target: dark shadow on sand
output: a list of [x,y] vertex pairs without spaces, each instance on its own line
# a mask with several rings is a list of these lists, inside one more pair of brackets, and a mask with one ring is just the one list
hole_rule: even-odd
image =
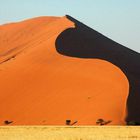
[[57,52],[63,55],[70,56],[70,57],[87,58],[96,58],[108,61],[117,66],[124,72],[127,77],[129,81],[130,86],[128,99],[127,102],[128,115],[126,119],[127,122],[130,121],[134,120],[139,122],[140,120],[140,54],[119,44],[108,38],[96,31],[90,28],[82,23],[67,15],[68,19],[75,23],[75,28],[71,28],[67,29],[61,33],[58,37],[56,41],[56,48]]

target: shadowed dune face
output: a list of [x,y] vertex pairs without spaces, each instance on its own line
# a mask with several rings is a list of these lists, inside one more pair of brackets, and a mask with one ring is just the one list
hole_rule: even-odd
[[140,58],[140,54],[133,51],[113,41],[94,30],[81,23],[73,18],[69,16],[67,16],[68,19],[75,23],[75,28],[71,28],[67,29],[60,34],[56,41],[56,49],[60,54],[73,57],[82,58],[96,58],[108,61],[120,68],[125,74],[129,80],[129,84],[130,88],[129,95],[127,102],[127,108],[128,114],[126,120],[126,121],[130,121],[134,120],[139,122],[140,120],[140,113],[139,109],[140,103],[140,62],[139,64]]
[[[121,68],[118,64],[129,58],[129,56],[134,55],[139,56],[135,52],[129,53],[121,60],[118,56],[126,50],[132,52],[129,50],[124,48],[120,45],[109,41],[98,33],[75,20],[70,17],[64,17],[60,18],[54,17],[41,17],[21,22],[0,26],[0,96],[0,125],[4,125],[6,121],[10,125],[65,125],[66,120],[70,120],[71,124],[80,125],[94,125],[99,118],[103,119],[107,121],[111,121],[111,125],[125,124],[126,110],[126,104],[129,91],[129,85],[127,73],[127,63],[123,63]],[[132,69],[128,73],[132,73],[132,77],[135,81],[135,75],[139,72]],[[133,93],[129,95],[136,96],[136,94],[131,91]],[[129,64],[135,66],[136,62],[132,64]],[[133,86],[131,88],[132,91]]]

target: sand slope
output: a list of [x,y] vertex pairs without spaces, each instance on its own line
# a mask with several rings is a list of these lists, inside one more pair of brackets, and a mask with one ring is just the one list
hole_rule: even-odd
[[56,48],[56,41],[59,35],[68,28],[74,28],[75,24],[66,17],[40,17],[16,23],[4,25],[0,25],[0,100],[0,125],[4,125],[4,120],[10,120],[14,122],[10,125],[65,125],[65,121],[69,118],[73,122],[77,121],[76,125],[94,125],[99,118],[113,121],[109,124],[125,124],[127,99],[129,92],[129,83],[127,78],[120,68],[105,60],[89,58],[88,59],[65,56],[59,53]]

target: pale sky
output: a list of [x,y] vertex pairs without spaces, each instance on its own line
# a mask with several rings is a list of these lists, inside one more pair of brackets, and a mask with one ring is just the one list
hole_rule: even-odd
[[77,19],[94,29],[115,41],[136,51],[140,52],[140,0],[0,0],[0,24],[19,21],[26,19],[35,17],[40,16],[63,16],[67,14],[72,16]]

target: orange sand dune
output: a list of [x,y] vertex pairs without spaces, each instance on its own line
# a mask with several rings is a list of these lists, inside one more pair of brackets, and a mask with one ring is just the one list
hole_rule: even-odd
[[7,120],[13,121],[12,125],[65,125],[65,121],[69,119],[73,122],[77,121],[76,125],[92,125],[96,124],[97,119],[101,118],[105,120],[111,120],[111,124],[125,124],[127,99],[129,92],[129,83],[125,74],[121,70],[120,68],[105,60],[88,58],[89,59],[71,57],[62,55],[56,51],[56,39],[63,31],[69,28],[74,28],[75,24],[65,16],[66,17],[44,17],[36,18],[17,23],[4,25],[0,25],[0,100],[0,125],[4,125],[4,121]]

